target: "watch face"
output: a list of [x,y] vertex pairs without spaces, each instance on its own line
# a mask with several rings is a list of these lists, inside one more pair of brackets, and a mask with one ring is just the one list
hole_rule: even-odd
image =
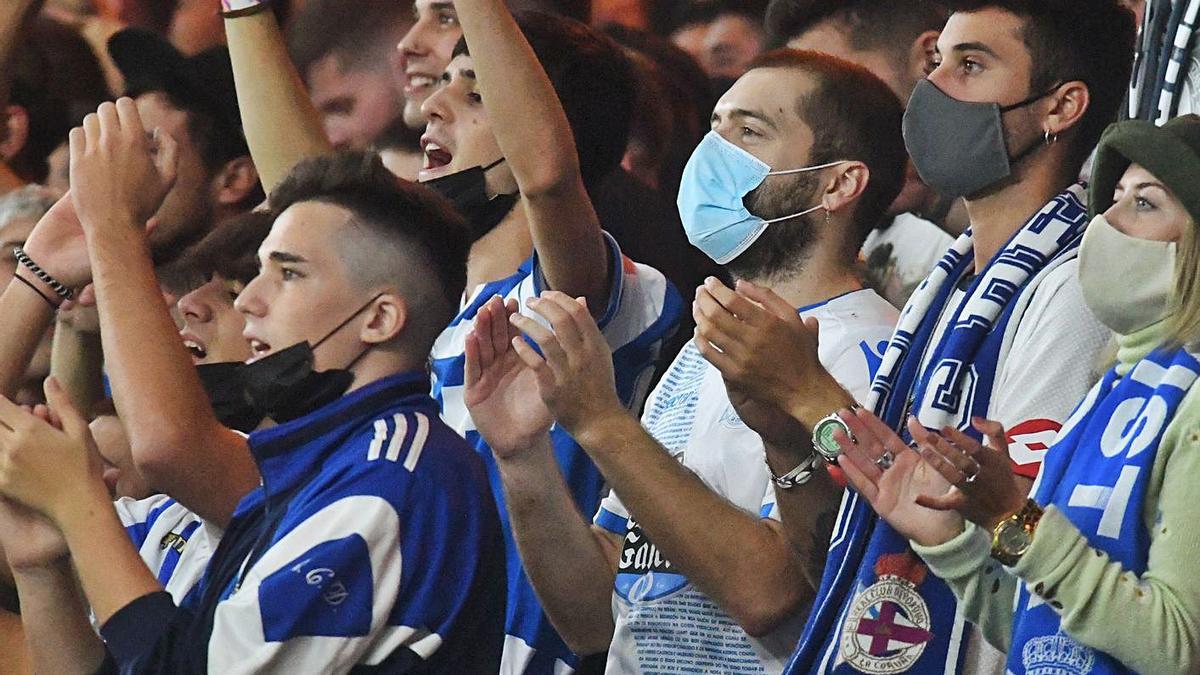
[[833,436],[834,430],[841,429],[848,435],[850,431],[847,425],[841,420],[837,418],[827,418],[819,422],[813,433],[813,440],[814,448],[827,462],[836,463],[837,458],[841,453],[841,448]]
[[1028,548],[1031,542],[1030,535],[1020,523],[1009,521],[1000,530],[997,536],[997,541],[1001,549],[1012,555],[1022,555]]

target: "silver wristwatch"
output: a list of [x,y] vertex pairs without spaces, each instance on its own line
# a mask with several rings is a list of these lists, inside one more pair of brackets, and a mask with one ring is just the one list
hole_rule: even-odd
[[836,411],[817,422],[812,431],[812,444],[815,450],[823,459],[831,464],[837,464],[837,459],[841,452],[841,448],[833,436],[835,430],[841,429],[853,442],[854,438],[849,427],[840,417]]

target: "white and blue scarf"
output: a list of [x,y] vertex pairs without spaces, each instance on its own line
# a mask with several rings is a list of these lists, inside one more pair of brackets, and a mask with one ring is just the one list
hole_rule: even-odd
[[[1138,362],[1125,377],[1118,376],[1115,368],[1107,373],[1074,411],[1047,454],[1035,493],[1037,503],[1056,506],[1086,537],[1090,545],[1139,577],[1146,571],[1150,537],[1142,516],[1149,480],[1161,440],[1187,392],[1200,375],[1200,364],[1193,355],[1181,350],[1155,352]],[[1132,672],[1112,657],[1080,643],[1061,630],[1061,618],[1051,605],[1021,584],[1007,669],[1016,675],[1051,672],[1108,675]]]
[[[1084,187],[1077,184],[1057,196],[1023,226],[966,289],[966,297],[949,318],[939,343],[930,344],[950,297],[973,264],[973,241],[970,230],[961,235],[906,305],[875,380],[869,405],[887,424],[907,438],[903,422],[910,409],[927,428],[956,427],[979,438],[969,424],[971,417],[987,415],[998,364],[1006,353],[1011,336],[1042,277],[1074,257],[1088,220],[1083,203]],[[798,649],[785,671],[790,674],[948,672],[947,663],[961,664],[969,634],[950,588],[926,570],[905,539],[877,517],[866,501],[847,489],[838,515],[821,585]],[[922,355],[932,349],[927,368],[921,369]]]

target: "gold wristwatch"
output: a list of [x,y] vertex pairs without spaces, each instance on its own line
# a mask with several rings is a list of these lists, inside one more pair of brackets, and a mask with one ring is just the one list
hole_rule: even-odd
[[1036,528],[1044,512],[1041,506],[1030,498],[1019,511],[997,524],[993,532],[991,556],[1004,565],[1010,567],[1014,566],[1030,548]]

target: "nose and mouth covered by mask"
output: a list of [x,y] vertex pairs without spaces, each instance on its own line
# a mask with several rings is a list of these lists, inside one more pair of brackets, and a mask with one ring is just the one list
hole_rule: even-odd
[[954,198],[969,197],[980,193],[1012,175],[1013,166],[1033,153],[1043,143],[1041,137],[1013,156],[1009,155],[1002,118],[1004,113],[1026,107],[1052,94],[1059,85],[1007,107],[994,103],[968,102],[952,98],[928,80],[921,80],[914,89],[903,117],[903,135],[906,147],[922,181],[942,196]]
[[728,141],[713,130],[707,134],[693,153],[685,167],[677,200],[677,205],[685,231],[690,242],[719,264],[727,264],[747,250],[763,233],[769,225],[803,216],[823,208],[820,204],[796,213],[772,219],[764,219],[751,213],[744,203],[745,196],[760,186],[768,177],[812,172],[845,163],[844,160],[813,166],[776,171],[747,151]]
[[1177,254],[1177,243],[1139,239],[1120,232],[1101,214],[1097,214],[1085,231],[1079,253],[1078,275],[1085,303],[1099,321],[1119,335],[1129,335],[1163,320],[1170,314]]

